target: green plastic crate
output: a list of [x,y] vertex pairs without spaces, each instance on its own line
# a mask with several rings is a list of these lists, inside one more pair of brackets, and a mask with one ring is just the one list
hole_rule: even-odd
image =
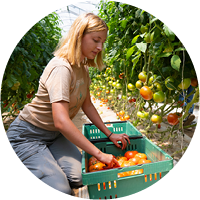
[[[116,156],[120,155],[124,155],[125,152],[129,150],[137,150],[138,152],[145,153],[148,159],[152,161],[152,163],[121,168],[117,168],[95,172],[88,172],[88,160],[92,156],[83,151],[82,166],[82,174],[83,184],[88,186],[88,191],[90,199],[110,199],[122,197],[133,194],[142,190],[150,186],[158,181],[168,173],[173,167],[173,160],[170,156],[149,140],[145,137],[140,137],[143,135],[128,121],[121,122],[113,122],[105,123],[109,129],[115,133],[125,133],[130,136],[140,136],[135,139],[131,139],[130,142],[132,143],[127,145],[126,149],[122,150],[118,148],[111,142],[99,142],[97,141],[107,137],[92,124],[83,124],[83,134],[89,139],[96,142],[94,144],[103,152],[112,154]],[[119,178],[117,174],[124,172],[132,171],[135,170],[141,170],[144,172],[141,174]]]

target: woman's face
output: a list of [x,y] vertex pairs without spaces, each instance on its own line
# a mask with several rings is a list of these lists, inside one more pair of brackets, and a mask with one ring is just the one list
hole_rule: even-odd
[[94,32],[88,33],[83,36],[82,41],[82,45],[81,49],[82,51],[81,62],[86,56],[89,59],[94,59],[97,54],[103,49],[103,44],[106,40],[107,36],[107,32],[105,29],[104,31]]

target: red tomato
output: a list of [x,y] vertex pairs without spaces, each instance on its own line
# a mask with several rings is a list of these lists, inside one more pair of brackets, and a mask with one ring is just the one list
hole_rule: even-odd
[[153,93],[151,89],[147,86],[143,86],[140,90],[140,94],[143,98],[145,100],[151,100],[153,96]]
[[171,113],[167,116],[167,120],[170,125],[175,125],[179,123],[179,119],[177,118],[179,118],[177,114],[175,113]]
[[138,155],[138,151],[127,151],[126,153],[125,151],[124,157],[126,157],[129,161],[130,158],[134,158],[137,153]]
[[198,85],[198,81],[197,78],[191,78],[191,84],[194,88],[195,87]]

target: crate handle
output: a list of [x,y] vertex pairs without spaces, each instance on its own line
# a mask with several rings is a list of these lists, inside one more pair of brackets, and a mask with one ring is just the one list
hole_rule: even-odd
[[[108,142],[111,140],[108,138],[102,138],[98,139],[92,139],[88,140],[92,143],[103,142]],[[129,136],[129,139],[139,139],[143,138],[143,136]]]

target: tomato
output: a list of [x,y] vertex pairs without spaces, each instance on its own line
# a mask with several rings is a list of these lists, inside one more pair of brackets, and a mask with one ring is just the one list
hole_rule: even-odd
[[151,89],[147,86],[143,86],[140,90],[140,94],[143,98],[145,100],[151,100],[153,96],[153,93]]
[[158,115],[154,114],[153,116],[152,114],[151,120],[153,123],[160,124],[162,121],[162,117]]
[[88,166],[90,166],[96,164],[97,162],[101,162],[99,161],[98,161],[96,157],[92,156],[92,158],[91,156],[88,162]]
[[113,81],[112,86],[115,87],[117,83],[115,81],[114,83]]
[[105,163],[99,162],[93,165],[93,171],[98,171],[103,170],[103,167],[107,165],[103,164]]
[[106,94],[109,94],[111,92],[108,90],[106,90]]
[[175,113],[171,113],[167,116],[167,120],[170,125],[175,125],[179,123],[178,115]]
[[119,112],[119,115],[124,116],[125,112],[123,110]]
[[147,76],[146,72],[145,71],[141,71],[143,72],[140,72],[138,76],[139,80],[143,81],[141,82],[146,82]]
[[173,85],[174,81],[173,77],[169,76],[171,77],[166,78],[165,81],[165,86],[170,90],[174,90],[176,87]]
[[148,83],[149,84],[151,85],[155,80],[157,77],[157,75],[154,75],[150,77]]
[[191,84],[194,88],[195,87],[198,85],[198,81],[197,78],[191,78]]
[[124,73],[120,73],[119,78],[122,79],[126,76],[125,75]]
[[110,94],[108,97],[108,100],[112,100],[112,96]]
[[124,118],[124,120],[129,120],[130,118],[130,116],[129,115],[125,115]]
[[159,130],[161,128],[161,124],[158,124],[157,128],[158,127]]
[[134,156],[137,158],[144,159],[148,159],[147,158],[146,154],[142,153],[139,153]]
[[121,83],[116,83],[115,87],[118,89],[122,89],[122,87]]
[[31,98],[34,96],[31,94],[27,94],[26,97],[30,99]]
[[135,156],[138,152],[139,151],[127,151],[126,153],[125,151],[124,157],[128,158],[126,159],[134,158]]
[[135,88],[135,86],[131,83],[130,82],[127,86],[127,88],[131,91],[133,91]]
[[115,94],[116,90],[115,89],[111,89],[110,92],[111,94]]
[[180,89],[188,89],[188,88],[191,84],[191,79],[189,78],[184,78],[178,86]]
[[138,87],[138,89],[142,88],[143,85],[141,80],[138,80],[135,85],[137,89]]
[[109,81],[108,84],[111,85],[112,85],[113,81]]
[[126,95],[122,95],[122,99],[126,100],[127,98],[127,96]]
[[121,166],[123,162],[129,160],[127,158],[122,156],[119,156],[116,158],[120,166]]
[[131,161],[124,161],[121,166],[122,167],[132,166],[136,164],[135,163]]
[[138,111],[137,114],[138,117],[144,119],[148,118],[149,115],[150,114],[144,111]]
[[165,99],[165,94],[161,91],[157,91],[159,92],[155,92],[153,95],[153,98],[156,103],[160,103],[164,101]]
[[139,157],[133,157],[135,158],[131,158],[128,160],[132,161],[137,165],[140,159]]
[[162,87],[160,83],[156,82],[154,84],[155,88],[156,86],[156,91],[162,91]]
[[138,164],[142,164],[151,163],[151,161],[146,159],[140,159],[138,163]]

